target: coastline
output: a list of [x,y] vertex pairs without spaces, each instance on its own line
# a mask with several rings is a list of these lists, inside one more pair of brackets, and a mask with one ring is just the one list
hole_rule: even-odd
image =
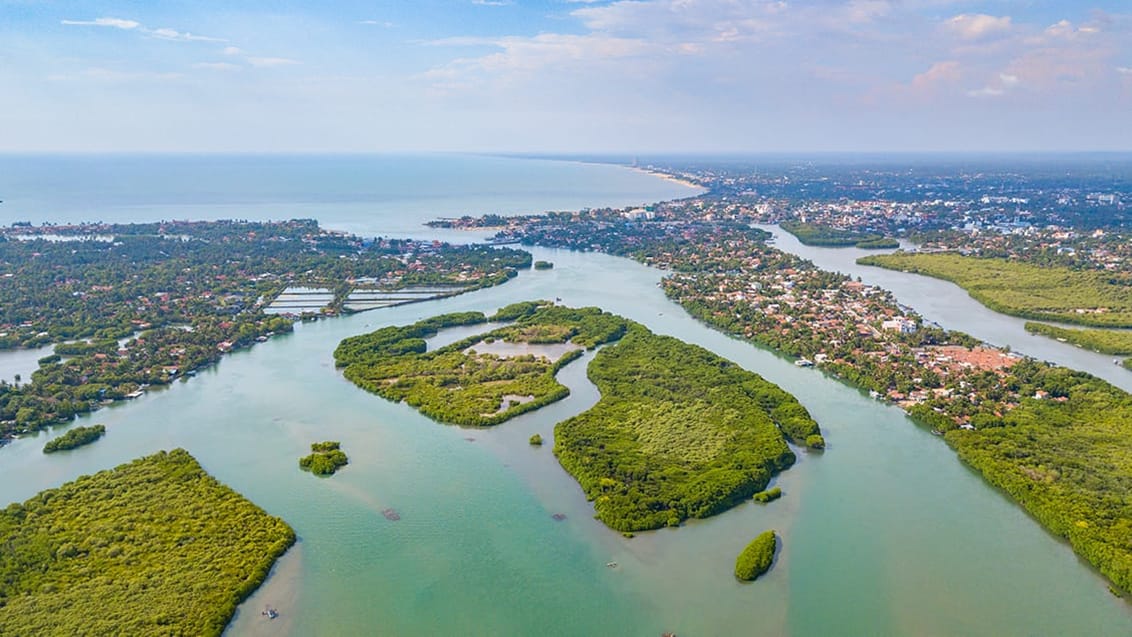
[[700,196],[708,193],[709,189],[693,182],[659,170],[644,168],[637,166],[624,166],[628,169],[639,173],[649,175],[680,186],[701,191],[697,193],[688,195],[688,197]]

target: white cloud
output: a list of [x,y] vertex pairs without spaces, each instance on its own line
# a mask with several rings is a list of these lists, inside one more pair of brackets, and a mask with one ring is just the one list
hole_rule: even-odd
[[953,83],[961,78],[961,68],[959,62],[955,61],[941,61],[933,64],[928,70],[913,77],[912,84],[913,87],[920,90],[930,90],[942,84]]
[[987,86],[979,89],[967,91],[967,95],[971,97],[980,98],[985,98],[998,97],[1006,94],[1004,89]]
[[995,82],[989,84],[979,89],[967,91],[967,96],[978,98],[990,98],[1003,96],[1021,84],[1018,76],[1008,73],[999,73]]
[[1008,33],[1012,28],[1012,19],[1008,16],[997,17],[985,14],[961,14],[944,21],[945,28],[962,38],[968,40],[978,40],[994,35]]
[[61,23],[65,25],[78,26],[90,26],[111,27],[119,29],[128,30],[136,29],[141,26],[139,22],[132,20],[108,17],[103,17],[92,20],[62,20]]
[[148,30],[146,32],[153,37],[161,39],[181,41],[194,41],[223,42],[224,39],[205,36],[201,36],[186,32],[179,32],[173,29],[167,28],[158,28],[160,29]]
[[358,21],[357,24],[366,25],[381,26],[385,28],[391,28],[395,26],[395,23],[388,21],[383,21],[368,19]]
[[234,46],[229,46],[222,49],[222,54],[230,56],[239,55],[243,53],[242,49]]
[[505,6],[510,5],[513,3],[509,0],[472,0],[472,4],[483,6]]
[[297,60],[281,57],[247,57],[248,63],[257,68],[267,68],[301,64]]
[[1128,75],[1132,75],[1132,67],[1116,67],[1115,69],[1119,74]]
[[188,32],[181,32],[171,28],[161,28],[153,29],[145,27],[138,21],[119,18],[102,17],[92,20],[61,20],[62,25],[75,26],[91,26],[108,27],[141,33],[159,39],[174,41],[192,41],[223,42],[224,40],[220,38],[196,35]]

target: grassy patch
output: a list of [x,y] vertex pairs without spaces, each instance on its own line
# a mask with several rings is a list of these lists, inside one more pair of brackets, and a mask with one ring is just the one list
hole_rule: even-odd
[[1108,273],[1094,270],[1076,270],[1060,266],[1042,266],[996,258],[980,258],[947,253],[897,253],[864,257],[858,263],[921,274],[954,282],[982,304],[995,311],[1028,319],[1057,321],[1096,327],[1132,327],[1132,286]]
[[346,339],[336,349],[335,358],[347,378],[362,388],[394,401],[404,401],[431,418],[453,424],[476,426],[494,425],[565,397],[570,391],[555,380],[554,375],[564,365],[581,355],[581,350],[570,351],[556,361],[532,354],[507,357],[465,350],[482,341],[499,340],[512,343],[541,344],[573,343],[582,347],[591,347],[620,338],[626,328],[626,321],[595,308],[568,308],[530,301],[503,308],[493,319],[515,321],[511,325],[465,339],[434,351],[426,351],[424,338],[435,335],[441,327],[487,322],[482,313],[440,316],[408,326],[383,328],[372,333]]
[[162,635],[220,635],[240,602],[262,583],[274,561],[295,541],[294,533],[283,521],[270,515],[208,475],[186,451],[180,449],[143,458],[41,493],[22,504],[11,504],[0,515],[0,635],[70,635],[89,634]]
[[655,335],[636,323],[620,342],[600,351],[587,371],[601,392],[601,400],[587,412],[558,424],[555,431],[555,452],[564,468],[577,479],[594,504],[597,517],[613,529],[630,532],[680,524],[684,519],[708,517],[732,507],[766,486],[772,475],[790,466],[796,459],[786,443],[780,414],[799,430],[804,418],[811,425],[803,429],[816,432],[817,426],[793,397],[765,380],[704,349],[669,337]]

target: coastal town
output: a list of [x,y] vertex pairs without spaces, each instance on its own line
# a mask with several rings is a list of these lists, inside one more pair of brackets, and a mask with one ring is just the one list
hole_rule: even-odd
[[[1004,219],[1006,200],[975,223],[961,206],[932,207],[895,197],[883,203],[803,197],[789,203],[739,188],[739,181],[718,187],[720,177],[692,168],[673,174],[713,189],[704,195],[644,207],[541,214],[507,219],[494,241],[602,252],[631,258],[667,272],[661,282],[666,295],[703,323],[789,357],[800,367],[811,367],[903,409],[913,420],[940,437],[989,482],[1007,492],[1123,589],[1132,588],[1132,552],[1128,552],[1127,506],[1112,497],[1130,450],[1121,429],[1132,411],[1127,393],[1090,375],[1040,361],[927,322],[884,290],[820,268],[767,243],[771,235],[755,226],[775,221],[805,244],[865,246],[894,236],[919,242],[923,251],[955,258],[974,258],[961,264],[971,274],[992,266],[1026,274],[1065,310],[1048,311],[1003,305],[1001,311],[1084,322],[1124,320],[1124,314],[1096,306],[1098,299],[1124,297],[1119,281],[1089,272],[1123,272],[1128,266],[1126,236],[1118,229],[1124,209],[1123,196],[1085,199],[1108,207],[1105,228],[1069,230],[1050,219],[1038,224]],[[1076,277],[1083,285],[1058,293],[1045,278]]]
[[191,376],[228,353],[291,331],[293,322],[441,297],[506,282],[531,261],[526,251],[406,240],[366,239],[319,228],[313,219],[276,222],[164,222],[148,224],[14,225],[0,231],[0,349],[52,347],[29,377],[0,381],[0,441],[74,418],[115,401],[136,398],[148,388]]

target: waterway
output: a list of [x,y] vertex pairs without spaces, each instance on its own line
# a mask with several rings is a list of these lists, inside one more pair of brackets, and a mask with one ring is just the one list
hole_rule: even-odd
[[808,259],[823,269],[844,273],[893,292],[898,302],[912,308],[926,319],[949,329],[962,331],[996,346],[1008,346],[1014,351],[1070,368],[1088,372],[1128,391],[1132,391],[1132,372],[1113,364],[1113,356],[1100,354],[1028,332],[1024,328],[1026,320],[994,312],[971,297],[959,286],[949,282],[916,274],[857,264],[855,260],[866,255],[890,252],[849,248],[816,247],[803,245],[797,238],[775,225],[759,225],[774,236],[774,246],[786,252]]
[[[109,433],[95,445],[46,456],[41,445],[63,428],[15,441],[0,451],[0,502],[23,500],[43,489],[160,449],[184,447],[211,473],[296,529],[300,540],[260,590],[242,606],[229,635],[658,635],[664,630],[687,636],[742,635],[1126,635],[1132,633],[1132,611],[1070,550],[960,463],[942,441],[911,423],[901,412],[809,369],[704,327],[662,296],[660,271],[606,255],[535,248],[535,258],[555,262],[554,270],[525,272],[505,285],[454,297],[297,325],[296,331],[231,355],[197,377],[79,420],[106,424]],[[556,297],[573,306],[595,305],[641,322],[655,331],[702,345],[778,383],[797,396],[821,424],[829,446],[824,453],[799,452],[799,462],[775,481],[785,496],[768,506],[749,503],[707,520],[624,539],[592,518],[592,507],[552,456],[553,425],[593,404],[599,396],[584,374],[592,353],[565,367],[558,378],[574,390],[566,399],[488,430],[439,425],[407,407],[358,390],[334,369],[331,351],[344,337],[445,312],[494,309],[519,300]],[[754,584],[741,584],[731,575],[735,556],[750,539],[771,527],[785,540],[774,570]],[[352,463],[330,479],[317,478],[296,468],[311,441],[340,440]],[[494,326],[472,326],[439,335],[434,345]],[[282,615],[273,623],[259,614],[268,603]],[[537,432],[548,442],[538,449],[526,441]],[[381,515],[389,507],[401,514],[396,522]],[[380,217],[361,230],[377,233]]]

